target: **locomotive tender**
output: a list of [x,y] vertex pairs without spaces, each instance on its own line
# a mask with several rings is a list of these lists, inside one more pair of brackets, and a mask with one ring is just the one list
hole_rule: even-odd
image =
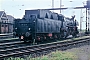
[[59,14],[52,12],[48,10],[43,10],[37,9],[39,10],[25,10],[25,14],[23,18],[21,19],[15,19],[14,22],[14,33],[15,33],[14,35],[19,37],[20,39],[21,40],[25,42],[27,41],[36,42],[41,42],[49,40],[56,39],[65,38],[70,35],[75,36],[78,34],[77,26],[78,24],[74,18],[76,16],[74,16],[71,18],[67,18],[61,14]]

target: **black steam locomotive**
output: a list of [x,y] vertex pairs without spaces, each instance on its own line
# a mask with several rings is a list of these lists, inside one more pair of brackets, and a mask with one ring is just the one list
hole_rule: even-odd
[[58,39],[63,38],[67,38],[67,36],[72,35],[74,37],[76,37],[79,32],[78,32],[77,28],[78,22],[77,23],[75,19],[74,21],[75,16],[72,16],[72,18],[68,18],[62,15],[63,14],[59,14],[46,10],[25,10],[25,14],[23,18],[21,19],[15,19],[14,22],[14,35],[19,37],[21,41],[22,39],[25,43],[26,41],[37,42],[42,42],[44,41]]

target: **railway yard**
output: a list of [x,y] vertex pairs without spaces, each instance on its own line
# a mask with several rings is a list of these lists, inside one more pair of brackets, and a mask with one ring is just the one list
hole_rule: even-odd
[[[13,17],[15,13],[13,13],[13,16],[11,16],[7,15],[5,11],[0,11],[0,60],[90,60],[90,0],[88,0],[84,2],[83,3],[82,1],[83,5],[82,7],[74,6],[76,7],[61,7],[62,3],[62,0],[60,0],[60,8],[54,8],[54,4],[55,2],[56,1],[52,0],[52,8],[45,9],[31,9],[33,10],[27,9],[25,11],[25,9],[24,6],[28,6],[32,6],[36,4],[37,5],[35,0],[34,4],[32,5],[27,5],[28,3],[24,5],[26,1],[25,0],[23,4],[21,2],[23,1],[18,1],[16,2],[20,2],[21,5],[17,5],[20,11],[18,12],[21,12],[23,9],[19,7],[22,6],[23,6],[24,9],[24,14],[22,18],[21,19],[18,15],[21,14],[16,13],[17,15],[20,18],[15,18]],[[74,10],[73,13],[73,15],[71,17],[68,15],[68,17],[65,15],[66,13],[63,15],[61,12],[65,12],[61,10],[65,10],[68,9],[81,9],[80,18],[80,22],[77,18],[78,14],[77,16]],[[60,13],[57,13],[53,10],[59,10],[61,11],[60,12]],[[15,3],[15,0],[13,0],[11,1]],[[14,10],[17,8],[14,8],[13,12],[15,12]],[[30,1],[28,0],[29,4],[30,4]],[[38,2],[42,3],[41,2],[41,1],[37,1]],[[86,19],[82,19],[84,18],[84,15]],[[85,9],[85,11],[81,10],[84,9]],[[85,22],[83,25],[82,22]],[[69,1],[72,2],[73,4],[73,1]],[[7,3],[10,4],[10,2]],[[85,23],[86,27],[84,25]],[[87,29],[82,29],[85,28]],[[77,4],[79,4],[78,2]],[[47,3],[46,5],[48,5]],[[11,7],[10,9],[12,9]],[[68,12],[69,13],[67,13],[72,14]],[[83,14],[84,13],[86,14]]]
[[[31,55],[30,56],[30,58],[34,58],[39,57],[50,54],[50,53],[58,51],[67,51],[69,49],[76,48],[81,46],[88,45],[90,44],[90,38],[89,34],[85,34],[85,32],[80,32],[79,34],[79,31],[77,27],[78,23],[78,21],[77,23],[75,19],[74,21],[75,15],[71,18],[67,18],[62,15],[57,14],[56,17],[57,20],[55,21],[56,20],[52,18],[48,18],[48,16],[46,12],[50,12],[51,11],[41,10],[35,10],[37,12],[41,12],[41,11],[43,12],[44,11],[46,16],[43,16],[44,20],[39,17],[36,18],[36,15],[30,15],[30,18],[24,19],[25,18],[19,19],[14,20],[13,31],[13,33],[5,34],[0,34],[0,60],[8,60],[8,58],[13,57],[13,58],[17,57],[21,58],[27,56]],[[33,11],[35,11],[33,10],[29,10],[29,13]],[[28,13],[28,10],[25,11]],[[51,14],[55,14],[53,13],[51,12]],[[51,15],[51,17],[55,17],[53,16]],[[26,16],[28,16],[27,13]],[[41,17],[41,14],[40,15]],[[67,19],[64,19],[65,18]],[[34,22],[36,23],[33,23]],[[24,28],[26,29],[23,29]]]
[[[85,58],[86,59],[87,59],[87,55],[83,55],[89,52],[90,37],[90,36],[82,36],[77,38],[73,38],[67,39],[62,41],[58,40],[55,42],[42,44],[36,45],[38,44],[31,44],[27,42],[28,43],[25,43],[21,41],[20,42],[18,38],[9,38],[5,39],[7,38],[3,39],[0,39],[0,59],[3,60],[5,58],[6,59],[10,57],[21,57],[31,55],[32,59],[34,57],[38,57],[49,54],[50,53],[54,51],[58,51],[57,50],[61,51],[65,51],[74,52],[72,51],[76,52],[75,51],[77,52],[78,51],[78,56],[80,56],[79,60],[80,58],[81,60]],[[79,47],[80,49],[81,47],[81,54],[79,51],[80,51]],[[88,52],[83,52],[86,51]],[[85,56],[84,58],[82,57]]]

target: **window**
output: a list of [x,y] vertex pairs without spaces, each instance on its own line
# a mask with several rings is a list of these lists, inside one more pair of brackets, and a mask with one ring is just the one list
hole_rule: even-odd
[[6,17],[6,16],[5,12],[2,17]]
[[7,27],[7,25],[4,26]]
[[40,18],[40,15],[38,13],[37,18]]
[[51,14],[51,19],[53,19],[53,16]]
[[3,21],[2,22],[3,24]]
[[24,26],[24,24],[20,24],[23,26]]
[[45,18],[48,18],[48,14],[46,12]]
[[2,16],[1,20],[7,20],[6,16],[4,19]]
[[6,24],[6,21],[5,22]]
[[4,27],[4,25],[1,26]]

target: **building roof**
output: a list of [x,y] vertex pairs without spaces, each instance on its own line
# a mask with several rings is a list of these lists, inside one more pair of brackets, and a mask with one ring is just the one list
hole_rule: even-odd
[[1,17],[4,11],[0,11],[0,17]]
[[13,16],[9,15],[7,15],[7,16],[9,23],[13,23],[13,21],[15,18]]
[[10,20],[14,20],[15,18],[13,16],[9,15],[7,15],[7,18]]

